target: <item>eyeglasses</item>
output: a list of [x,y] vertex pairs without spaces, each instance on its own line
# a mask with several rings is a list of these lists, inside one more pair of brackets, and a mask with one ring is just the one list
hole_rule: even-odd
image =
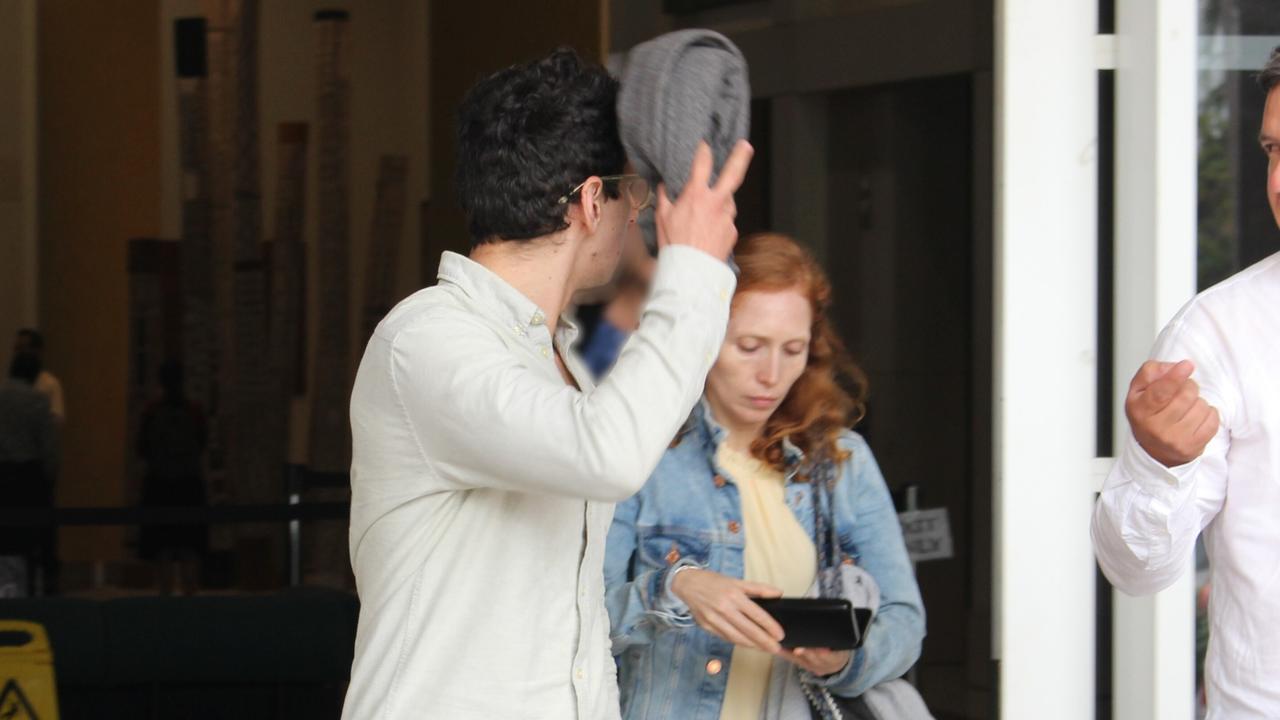
[[[642,210],[652,205],[654,200],[654,192],[647,180],[637,174],[624,174],[620,175],[614,175],[598,176],[602,182],[616,182],[621,190],[625,191],[633,209]],[[558,199],[558,204],[567,204],[571,198],[579,193],[589,180],[577,185],[565,195]]]

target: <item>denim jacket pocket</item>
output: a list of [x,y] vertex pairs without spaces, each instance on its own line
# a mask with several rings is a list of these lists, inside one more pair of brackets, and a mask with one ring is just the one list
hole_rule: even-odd
[[637,527],[639,537],[638,556],[641,565],[646,568],[663,568],[671,566],[683,559],[687,559],[704,567],[708,565],[710,550],[710,540],[708,532],[673,526]]

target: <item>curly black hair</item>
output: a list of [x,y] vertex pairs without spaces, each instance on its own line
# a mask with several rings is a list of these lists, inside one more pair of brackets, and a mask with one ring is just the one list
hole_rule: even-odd
[[1272,89],[1280,84],[1280,46],[1276,46],[1272,51],[1267,62],[1257,76],[1257,81],[1265,92],[1269,94]]
[[[542,59],[502,70],[477,83],[463,100],[458,117],[458,158],[455,179],[460,202],[466,214],[473,245],[500,240],[526,240],[566,229],[566,206],[558,200],[591,175],[621,174],[627,160],[619,135],[615,105],[619,83],[601,66],[586,63],[571,49],[561,47]],[[619,197],[618,187],[606,182],[605,193],[612,198]]]

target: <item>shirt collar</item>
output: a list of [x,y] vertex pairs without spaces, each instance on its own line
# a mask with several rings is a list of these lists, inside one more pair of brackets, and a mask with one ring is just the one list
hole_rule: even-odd
[[[716,419],[704,395],[691,414],[690,421],[707,449],[710,456],[714,456],[719,447],[727,436],[727,431]],[[797,467],[804,461],[804,453],[788,438],[784,438],[782,442],[783,455],[789,468]]]
[[[440,281],[452,284],[483,308],[486,314],[497,320],[517,334],[529,338],[548,337],[545,314],[535,303],[489,269],[469,258],[457,253],[447,251],[442,254],[437,275]],[[576,337],[578,330],[572,322],[562,315],[557,325],[558,340],[566,344]]]

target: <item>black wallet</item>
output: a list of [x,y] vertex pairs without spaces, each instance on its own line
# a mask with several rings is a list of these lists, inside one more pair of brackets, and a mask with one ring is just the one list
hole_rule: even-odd
[[786,648],[808,647],[838,650],[849,650],[861,647],[872,615],[871,608],[853,608],[849,600],[839,598],[752,598],[782,626],[785,635],[779,644]]

